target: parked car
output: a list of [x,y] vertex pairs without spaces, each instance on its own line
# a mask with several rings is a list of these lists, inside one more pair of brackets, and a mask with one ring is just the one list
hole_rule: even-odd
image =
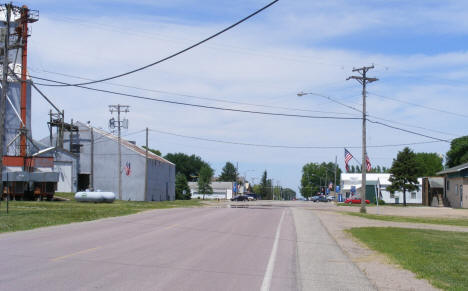
[[325,196],[319,196],[317,200],[313,202],[329,202],[328,198]]
[[333,201],[335,198],[335,196],[329,195],[327,197],[328,201]]
[[248,201],[252,201],[256,200],[256,198],[250,195],[247,195]]
[[[349,204],[361,204],[361,199],[359,198],[349,198],[347,199],[346,199],[344,203]],[[365,201],[366,204],[370,204],[370,201],[369,200],[365,200]]]
[[232,198],[231,197],[231,201],[248,201],[249,199],[250,198],[246,195],[239,195],[237,196],[236,196]]
[[316,202],[317,200],[320,196],[318,194],[317,196],[313,196],[308,199],[311,201]]

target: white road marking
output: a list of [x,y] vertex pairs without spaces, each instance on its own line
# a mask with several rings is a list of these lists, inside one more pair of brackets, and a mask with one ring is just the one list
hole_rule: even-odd
[[277,253],[278,245],[280,234],[282,223],[285,214],[285,210],[284,210],[280,219],[276,232],[275,239],[266,270],[263,280],[262,285],[260,290],[263,291],[267,291],[270,289],[271,281],[274,269],[275,262]]

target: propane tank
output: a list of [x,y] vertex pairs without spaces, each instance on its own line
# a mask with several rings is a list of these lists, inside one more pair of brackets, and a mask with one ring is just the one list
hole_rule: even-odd
[[75,195],[75,200],[79,202],[85,202],[104,203],[110,203],[114,202],[115,198],[115,194],[112,192],[91,191],[86,191],[84,192],[77,192]]

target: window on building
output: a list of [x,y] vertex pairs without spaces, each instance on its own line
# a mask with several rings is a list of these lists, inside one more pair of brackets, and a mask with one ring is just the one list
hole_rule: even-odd
[[395,194],[394,193],[390,193],[390,198],[393,199],[395,198]]
[[416,199],[416,192],[411,192],[411,199]]
[[449,188],[450,185],[450,182],[451,181],[447,180],[446,185],[446,190],[449,190],[450,186]]

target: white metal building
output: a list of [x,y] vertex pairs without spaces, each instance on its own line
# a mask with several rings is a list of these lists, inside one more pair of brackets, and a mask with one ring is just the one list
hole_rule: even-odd
[[[367,186],[366,190],[371,187],[374,188],[374,196],[377,192],[380,198],[387,204],[394,204],[403,203],[403,192],[396,192],[392,194],[386,189],[391,184],[389,180],[391,174],[387,173],[368,173],[366,176],[366,182]],[[362,173],[341,173],[341,190],[345,198],[348,198],[352,196],[352,188],[356,189],[356,196],[359,196],[362,185]],[[419,190],[407,193],[406,194],[406,202],[410,204],[422,204],[422,178],[418,178],[419,186]]]
[[[55,158],[60,175],[58,189],[77,191],[93,188],[95,190],[114,192],[118,198],[118,188],[119,170],[122,174],[122,200],[141,201],[156,201],[175,200],[175,165],[165,159],[150,152],[148,154],[148,168],[146,172],[146,150],[125,139],[121,139],[122,167],[119,169],[118,159],[118,138],[112,134],[96,128],[91,127],[83,123],[77,122],[79,131],[73,134],[70,142],[70,133],[65,133],[64,142],[64,148],[69,150],[62,150]],[[65,159],[66,154],[77,155],[79,164],[74,168],[73,161],[70,165],[70,159]],[[49,138],[44,138],[41,143],[50,143]],[[145,196],[145,182],[147,191]]]

